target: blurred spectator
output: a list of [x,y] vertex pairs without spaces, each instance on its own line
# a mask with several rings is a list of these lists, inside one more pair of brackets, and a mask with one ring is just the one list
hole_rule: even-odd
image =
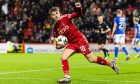
[[[12,40],[13,42],[24,43],[48,43],[52,43],[53,38],[52,33],[52,27],[53,22],[49,18],[48,10],[53,6],[56,6],[61,7],[61,11],[65,14],[66,13],[72,13],[74,10],[74,3],[78,0],[43,0],[47,2],[45,2],[37,0],[0,0],[0,42],[5,42],[8,40]],[[140,0],[79,0],[82,4],[83,8],[83,12],[82,16],[72,21],[78,26],[79,30],[83,32],[87,38],[89,42],[96,42],[98,38],[98,36],[95,32],[95,27],[97,22],[96,17],[99,13],[100,13],[104,14],[105,18],[104,18],[106,23],[112,28],[113,24],[113,19],[115,16],[115,10],[119,8],[123,10],[124,15],[127,19],[127,28],[126,32],[129,31],[130,33],[130,28],[133,28],[133,23],[132,19],[134,15],[135,16],[140,17]],[[111,41],[110,38],[109,41]]]

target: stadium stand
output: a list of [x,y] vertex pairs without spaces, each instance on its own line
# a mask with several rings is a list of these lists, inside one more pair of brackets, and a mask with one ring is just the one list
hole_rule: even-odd
[[[70,13],[74,11],[74,2],[76,2],[76,0],[47,0],[42,3],[38,0],[0,0],[0,42],[3,43],[9,40],[10,40],[16,43],[52,43],[52,26],[53,22],[49,19],[48,11],[52,6],[56,6],[63,7],[62,12],[65,13]],[[74,21],[74,23],[78,26],[79,30],[83,32],[87,38],[89,42],[94,43],[92,42],[97,42],[98,37],[98,33],[95,33],[96,25],[97,21],[96,18],[97,14],[102,13],[104,14],[105,18],[104,18],[106,23],[112,28],[113,24],[113,19],[115,16],[115,10],[119,8],[123,10],[123,15],[127,18],[126,41],[129,42],[131,41],[134,35],[133,32],[134,31],[132,18],[134,17],[132,16],[138,16],[139,18],[140,0],[132,1],[134,0],[81,0],[82,5],[84,10],[82,16]],[[108,42],[112,42],[112,40],[110,36],[108,36]]]

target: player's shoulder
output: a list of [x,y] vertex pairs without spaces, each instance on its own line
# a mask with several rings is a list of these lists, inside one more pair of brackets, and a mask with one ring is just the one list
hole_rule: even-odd
[[55,23],[51,26],[53,27],[56,27],[57,26],[57,22],[53,22]]
[[135,29],[136,28],[140,26],[140,24],[134,24]]
[[125,20],[125,17],[121,16],[122,17],[115,17],[114,20],[116,21]]
[[125,17],[122,16],[120,19],[125,20]]
[[62,19],[70,17],[69,16],[69,14],[65,14],[61,16]]
[[58,26],[57,22],[56,24],[55,22],[52,26],[52,29],[55,30],[56,30],[56,29]]
[[107,23],[105,22],[102,23],[103,25],[107,25]]
[[118,17],[116,17],[115,16],[114,21],[117,21],[118,19]]
[[104,24],[106,27],[109,27],[107,23],[105,21]]
[[137,23],[138,26],[140,26],[140,23]]

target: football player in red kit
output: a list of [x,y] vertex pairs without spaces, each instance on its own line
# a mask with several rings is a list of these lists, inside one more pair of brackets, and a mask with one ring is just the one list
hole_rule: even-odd
[[87,40],[83,34],[79,31],[78,30],[74,24],[73,24],[71,20],[78,17],[82,14],[82,10],[80,2],[76,2],[75,5],[76,9],[74,13],[70,14],[61,15],[60,12],[59,8],[57,7],[52,7],[49,11],[49,12],[51,19],[55,21],[53,32],[54,32],[54,36],[57,37],[60,35],[62,35],[66,37],[67,37],[68,41],[68,44],[64,45],[58,44],[56,42],[56,48],[59,49],[66,47],[65,48],[64,52],[61,57],[63,71],[64,73],[64,78],[58,80],[57,82],[62,83],[68,83],[72,80],[70,80],[69,67],[68,59],[73,53],[77,51],[83,54],[87,60],[91,63],[95,63],[103,65],[106,65],[112,68],[117,74],[119,73],[119,69],[118,68],[114,62],[110,62],[99,56],[95,57],[95,55],[94,57],[89,47],[88,41]]

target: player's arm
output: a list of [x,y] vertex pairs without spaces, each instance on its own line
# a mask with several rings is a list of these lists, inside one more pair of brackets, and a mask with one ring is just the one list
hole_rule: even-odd
[[126,24],[124,24],[124,32],[126,29]]
[[[53,25],[53,34],[54,38],[57,38],[58,36],[57,29],[56,25]],[[57,40],[56,43],[56,47],[55,45],[56,49],[60,49],[64,47],[63,46],[57,43]]]
[[111,37],[113,38],[114,34],[116,30],[117,25],[118,24],[114,23],[112,33]]
[[106,30],[104,31],[102,30],[101,32],[102,34],[110,32],[111,30],[107,24],[105,24]]
[[61,49],[65,47],[65,45],[59,44],[56,42],[56,49]]
[[97,25],[96,23],[94,30],[94,32],[99,33],[98,23]]
[[70,14],[68,14],[68,18],[73,19],[73,18],[77,18],[77,17],[81,16],[82,12],[81,2],[80,4],[80,2],[76,2],[75,4],[76,10],[74,13]]
[[99,29],[95,29],[95,32],[98,33],[99,33]]
[[126,20],[125,18],[124,30],[126,30]]
[[135,35],[134,37],[135,39],[138,31],[137,30],[137,26],[134,26],[135,31]]

